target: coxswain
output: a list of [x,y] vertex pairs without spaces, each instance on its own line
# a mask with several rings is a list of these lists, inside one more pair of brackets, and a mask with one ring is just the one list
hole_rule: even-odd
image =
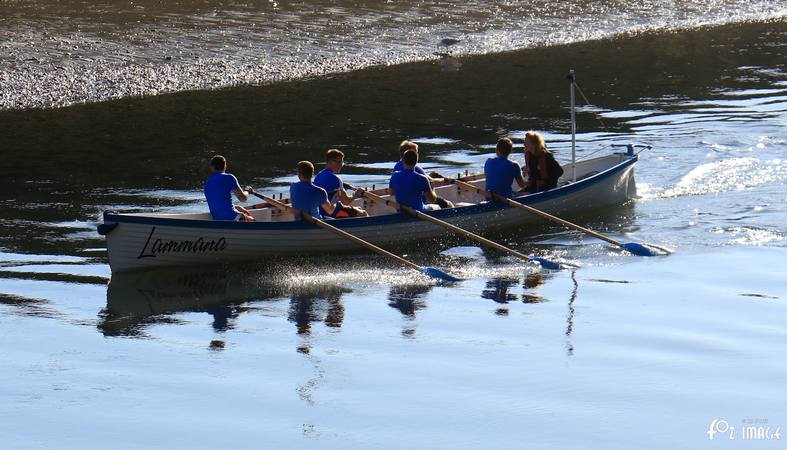
[[525,171],[528,176],[528,183],[525,189],[528,192],[539,192],[557,187],[558,179],[562,176],[564,172],[561,166],[555,159],[553,154],[547,150],[543,137],[537,132],[530,131],[526,135],[524,140],[525,144],[525,151],[524,153],[526,166]]

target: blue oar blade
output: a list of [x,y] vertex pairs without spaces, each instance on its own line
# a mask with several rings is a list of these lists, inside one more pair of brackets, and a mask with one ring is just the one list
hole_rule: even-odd
[[535,262],[539,263],[542,268],[550,270],[560,270],[564,268],[562,264],[552,261],[548,260],[544,258],[535,257],[533,258],[529,258],[528,261]]
[[420,269],[420,271],[430,277],[447,281],[453,282],[462,281],[462,279],[453,276],[439,269],[430,267],[424,267]]
[[626,250],[633,254],[641,256],[656,256],[660,255],[644,245],[637,243],[624,243],[620,246]]

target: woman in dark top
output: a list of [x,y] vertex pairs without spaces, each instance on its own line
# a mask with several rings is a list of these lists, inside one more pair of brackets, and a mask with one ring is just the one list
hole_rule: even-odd
[[528,184],[524,191],[531,192],[537,192],[550,189],[557,187],[558,180],[563,173],[563,170],[560,165],[555,159],[553,154],[547,150],[543,137],[538,133],[531,131],[526,134],[524,141],[525,143],[525,168],[523,171],[528,175]]

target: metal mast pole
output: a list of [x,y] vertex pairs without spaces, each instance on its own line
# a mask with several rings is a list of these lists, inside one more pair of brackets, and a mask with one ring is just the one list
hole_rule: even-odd
[[571,68],[568,78],[570,82],[570,93],[571,115],[571,124],[572,146],[572,182],[576,182],[576,128],[575,105],[575,79],[574,70]]

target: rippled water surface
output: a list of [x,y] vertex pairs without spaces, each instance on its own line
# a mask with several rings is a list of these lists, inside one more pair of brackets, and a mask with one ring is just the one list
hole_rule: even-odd
[[[299,3],[128,3],[0,2],[3,13],[0,64],[0,154],[5,163],[0,183],[0,425],[0,448],[462,448],[781,448],[785,438],[755,443],[740,434],[747,425],[787,427],[786,352],[787,250],[787,27],[781,2],[586,2],[470,3],[459,8],[433,4],[309,2]],[[544,271],[452,238],[432,247],[394,249],[418,263],[444,268],[466,279],[456,284],[436,283],[372,255],[264,261],[249,265],[110,274],[104,240],[94,232],[102,211],[205,211],[201,190],[208,157],[221,151],[242,183],[269,192],[285,192],[299,159],[321,160],[326,148],[338,147],[348,153],[344,179],[358,185],[385,184],[403,137],[420,141],[423,166],[450,173],[480,170],[498,138],[541,130],[560,161],[570,160],[567,71],[574,68],[587,103],[580,95],[578,156],[584,158],[612,152],[611,143],[649,143],[636,167],[638,198],[627,205],[569,218],[625,242],[648,242],[675,250],[669,257],[636,257],[594,239],[550,225],[490,236],[523,252],[574,262],[576,270]],[[221,59],[227,75],[262,48],[282,77],[218,78],[205,68]],[[300,79],[315,73],[311,54],[330,61],[332,76]],[[725,420],[735,429],[708,439],[713,420]],[[355,70],[362,66],[434,58],[428,61]],[[291,73],[284,61],[303,63],[304,74]],[[162,70],[171,70],[171,85],[159,89]],[[461,42],[436,47],[445,36]]]

